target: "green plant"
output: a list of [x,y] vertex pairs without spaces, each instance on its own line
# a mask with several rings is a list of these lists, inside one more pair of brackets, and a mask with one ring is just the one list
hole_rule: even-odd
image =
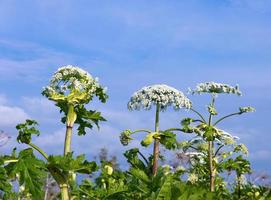
[[153,150],[153,160],[152,171],[153,175],[156,175],[158,167],[159,151],[159,143],[163,144],[167,148],[171,149],[176,147],[176,135],[170,132],[162,131],[159,130],[159,119],[160,111],[165,111],[168,106],[173,106],[177,110],[181,108],[189,109],[191,107],[191,103],[189,99],[181,92],[173,88],[166,85],[154,85],[145,87],[136,92],[135,92],[128,103],[128,110],[139,110],[142,108],[146,110],[150,110],[153,104],[156,108],[155,117],[155,128],[154,132],[149,130],[143,129],[138,130],[134,131],[127,130],[121,133],[120,139],[123,145],[127,145],[131,139],[131,135],[138,132],[146,132],[147,136],[142,140],[141,145],[146,147],[153,143],[154,143]]
[[[242,94],[237,86],[235,87],[225,84],[211,82],[207,82],[198,84],[195,90],[191,90],[191,94],[196,94],[207,93],[211,94],[211,102],[208,106],[208,118],[206,119],[197,111],[193,109],[197,116],[201,119],[197,120],[191,118],[187,118],[181,121],[183,131],[189,133],[193,132],[198,136],[190,141],[182,144],[182,146],[185,150],[189,149],[193,149],[200,153],[197,155],[197,159],[203,163],[208,165],[208,168],[200,169],[199,165],[197,165],[198,170],[202,170],[201,172],[209,175],[209,181],[210,191],[215,191],[215,179],[219,169],[218,155],[221,158],[220,163],[235,152],[244,151],[245,154],[247,150],[243,144],[237,145],[235,141],[236,137],[232,136],[226,132],[218,128],[217,129],[217,125],[227,118],[249,112],[255,111],[255,109],[251,107],[241,107],[238,112],[235,112],[222,117],[215,121],[213,121],[214,116],[219,115],[215,107],[215,101],[218,94],[235,94],[239,96]],[[222,148],[229,147],[229,146],[233,147],[233,151],[225,152],[221,153]],[[201,158],[198,158],[200,154]]]

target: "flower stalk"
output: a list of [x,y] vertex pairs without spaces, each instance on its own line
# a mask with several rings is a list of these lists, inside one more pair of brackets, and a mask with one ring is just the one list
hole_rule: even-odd
[[[153,150],[153,166],[152,170],[154,177],[157,173],[158,166],[159,154],[159,138],[155,138]],[[161,104],[157,103],[156,108],[155,125],[155,132],[158,133],[159,131],[159,119],[160,109],[160,105]]]
[[68,185],[66,184],[62,184],[61,186],[60,184],[61,195],[61,199],[64,200],[70,200],[69,193]]
[[[214,147],[213,142],[214,138],[213,136],[211,141],[208,141],[208,153],[209,163],[210,179],[210,191],[213,192],[215,191],[215,175],[213,163],[213,159]],[[209,127],[212,126],[212,117],[213,115],[210,111],[209,116],[208,123]],[[212,96],[212,100],[210,106],[213,107],[214,107],[215,100],[215,96],[213,94]]]

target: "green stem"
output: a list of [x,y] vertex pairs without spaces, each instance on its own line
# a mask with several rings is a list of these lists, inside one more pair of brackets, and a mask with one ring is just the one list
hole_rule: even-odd
[[[158,168],[159,151],[159,139],[156,138],[154,142],[153,155],[153,169],[152,167],[153,176],[156,176]],[[156,108],[155,125],[155,132],[159,133],[159,117],[160,109],[160,105],[161,104],[157,103]]]
[[145,129],[138,129],[140,130],[136,130],[131,133],[132,134],[140,132],[144,132],[151,133],[152,131]]
[[202,121],[206,123],[206,122],[203,116],[197,111],[192,108],[190,110],[197,114],[202,120]]
[[72,131],[72,127],[68,126],[66,128],[65,142],[64,147],[64,155],[67,155],[70,151],[71,153],[71,143]]
[[222,148],[226,145],[221,145],[221,147],[220,145],[216,151],[214,156],[216,157],[219,152],[221,148]]
[[138,150],[138,154],[142,157],[146,164],[147,166],[149,162],[148,161],[144,155],[139,151]]
[[241,112],[235,112],[237,113],[233,113],[225,116],[221,118],[214,123],[214,127],[216,125],[223,120],[232,116],[239,115],[243,113]]
[[18,162],[18,159],[11,159],[13,160],[8,160],[4,161],[4,164],[6,164]]
[[68,186],[67,184],[63,184],[61,185],[60,186],[61,196],[61,200],[70,200]]
[[[209,165],[210,181],[210,191],[213,192],[215,191],[215,178],[213,162],[213,141],[208,141],[208,149]],[[211,126],[212,122],[212,115],[210,112],[208,122],[208,126]],[[213,95],[212,97],[211,106],[214,106],[215,101],[215,97]]]
[[48,160],[48,156],[44,151],[34,144],[33,143],[29,143],[28,145],[35,149],[37,151],[47,160]]
[[65,138],[64,151],[64,155],[67,155],[70,151],[71,153],[71,146],[72,130],[73,126],[75,121],[76,121],[77,115],[75,111],[74,105],[70,104],[68,106],[67,120],[66,118],[66,133]]

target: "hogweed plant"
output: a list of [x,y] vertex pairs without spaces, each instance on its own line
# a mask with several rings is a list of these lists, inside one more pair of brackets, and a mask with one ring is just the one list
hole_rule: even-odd
[[64,112],[65,116],[62,120],[62,122],[66,123],[66,133],[64,149],[64,156],[71,151],[71,143],[72,131],[74,123],[79,124],[78,133],[82,135],[86,134],[85,127],[92,128],[92,124],[86,120],[92,120],[97,126],[100,119],[101,121],[105,120],[101,117],[99,112],[91,111],[87,110],[84,105],[87,104],[96,96],[104,103],[108,97],[105,92],[106,92],[106,88],[103,88],[98,82],[98,78],[94,79],[89,73],[77,67],[69,65],[60,68],[55,72],[50,82],[49,86],[45,87],[42,94],[50,100],[54,101],[56,106],[59,107],[61,112]]
[[[86,128],[92,128],[95,124],[98,128],[100,122],[105,120],[98,111],[87,109],[87,105],[96,95],[103,104],[107,98],[105,88],[100,85],[97,78],[93,78],[89,73],[77,67],[71,66],[65,66],[58,69],[54,74],[48,86],[44,88],[42,94],[49,99],[53,101],[63,115],[61,121],[66,127],[65,138],[63,138],[64,148],[63,155],[49,155],[34,142],[33,138],[41,135],[36,121],[28,119],[23,123],[17,125],[18,134],[17,141],[29,147],[18,152],[14,148],[10,155],[0,155],[0,199],[7,200],[14,199],[39,200],[48,198],[53,190],[55,199],[70,200],[109,199],[127,200],[132,199],[142,199],[146,200],[161,199],[179,200],[194,199],[240,200],[245,199],[257,200],[262,199],[270,199],[271,195],[270,186],[254,183],[245,179],[245,175],[251,172],[250,164],[246,157],[248,151],[245,145],[238,142],[239,138],[221,129],[220,124],[228,118],[255,111],[252,107],[242,107],[236,112],[218,118],[218,113],[216,107],[217,96],[221,94],[230,94],[241,95],[239,88],[225,84],[210,82],[198,84],[195,90],[189,90],[193,94],[209,93],[211,97],[211,101],[207,108],[207,117],[196,110],[189,99],[181,92],[166,85],[154,85],[143,88],[133,94],[128,104],[128,110],[149,110],[155,107],[155,123],[154,130],[142,129],[132,131],[127,129],[121,133],[120,140],[123,145],[128,145],[134,133],[147,133],[141,142],[141,146],[147,147],[153,143],[153,154],[146,158],[137,148],[128,149],[124,154],[130,167],[127,171],[123,171],[119,168],[115,156],[108,158],[107,153],[104,149],[99,156],[100,164],[87,161],[83,155],[74,156],[71,146],[73,131],[82,136],[86,134]],[[167,107],[172,107],[176,110],[186,109],[194,113],[196,117],[183,119],[180,127],[163,130],[159,128],[159,119],[161,111],[166,111]],[[158,161],[163,157],[159,150],[160,145],[170,150],[182,149],[177,154],[179,160],[172,166],[168,165],[158,166]],[[175,131],[191,134],[192,139],[185,141],[177,141]],[[8,136],[0,131],[0,148],[7,142]],[[75,179],[77,174],[83,174],[86,178],[79,182]],[[40,159],[34,155],[36,150],[44,159]],[[185,167],[180,166],[180,161],[185,161]],[[235,175],[235,181],[226,179]],[[98,164],[100,169],[98,173],[92,174],[98,170]],[[51,177],[53,184],[51,189],[50,182]],[[164,164],[168,163],[164,159]]]
[[26,120],[26,122],[16,126],[19,132],[17,139],[19,143],[24,143],[36,150],[44,157],[47,163],[41,165],[48,170],[56,181],[60,188],[61,194],[61,198],[64,200],[69,200],[71,197],[70,192],[72,184],[76,181],[75,177],[76,173],[89,174],[93,171],[97,170],[97,164],[94,162],[89,162],[84,159],[84,155],[80,155],[73,159],[73,154],[71,148],[72,131],[74,124],[78,124],[78,135],[86,135],[86,128],[92,128],[94,124],[98,126],[100,121],[105,121],[100,112],[89,110],[84,106],[87,104],[96,96],[104,103],[108,97],[106,93],[105,88],[100,85],[97,78],[95,79],[87,72],[77,67],[69,65],[59,68],[54,74],[49,85],[43,89],[42,94],[50,100],[54,101],[56,105],[64,115],[61,121],[66,124],[66,130],[63,156],[57,156],[47,155],[44,151],[34,144],[32,142],[32,136],[40,134],[37,128],[37,122],[33,120]]
[[[219,94],[234,94],[240,96],[241,92],[238,86],[233,87],[227,84],[218,83],[212,82],[207,82],[205,83],[201,83],[197,85],[196,89],[189,91],[193,94],[198,94],[207,93],[211,95],[211,101],[207,108],[208,110],[208,117],[206,120],[202,114],[193,109],[197,115],[201,120],[195,120],[191,118],[185,118],[182,122],[182,130],[189,133],[194,132],[197,136],[191,140],[187,142],[183,142],[181,146],[185,150],[192,149],[197,153],[193,155],[189,152],[187,153],[192,155],[193,159],[198,161],[198,163],[208,163],[209,184],[211,192],[215,191],[215,179],[219,169],[218,164],[224,161],[235,152],[242,152],[247,154],[247,148],[242,144],[237,144],[236,140],[239,139],[230,134],[218,128],[217,125],[219,124],[227,118],[246,113],[255,111],[255,109],[251,107],[243,107],[239,108],[239,111],[229,114],[218,119],[214,121],[214,117],[218,115],[215,105],[216,99]],[[233,150],[221,152],[222,148],[228,148],[229,146],[233,147]],[[231,164],[224,162],[224,167]]]
[[144,87],[133,94],[128,104],[128,109],[131,110],[141,110],[139,109],[150,110],[155,105],[155,127],[154,131],[143,129],[133,131],[129,130],[122,131],[120,138],[123,145],[127,145],[131,139],[131,135],[138,132],[145,132],[147,133],[146,137],[142,140],[141,145],[144,146],[148,146],[154,142],[153,149],[153,161],[152,172],[154,176],[157,174],[159,155],[159,143],[163,144],[167,148],[173,148],[176,143],[176,136],[169,132],[164,132],[159,130],[159,116],[161,111],[166,111],[167,107],[172,106],[176,111],[182,108],[189,109],[191,108],[191,101],[180,91],[172,87],[162,84],[161,84]]

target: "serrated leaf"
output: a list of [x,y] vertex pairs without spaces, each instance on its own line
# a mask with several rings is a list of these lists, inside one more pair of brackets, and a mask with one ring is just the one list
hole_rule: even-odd
[[43,191],[42,186],[43,188],[43,179],[45,176],[45,166],[43,161],[38,159],[34,156],[32,148],[28,148],[21,151],[18,156],[18,160],[17,162],[9,163],[9,164],[5,166],[7,173],[10,177],[15,177],[17,174],[19,177],[19,184],[20,186],[24,186],[26,191],[27,191],[32,195],[33,199],[39,199],[42,197]]

